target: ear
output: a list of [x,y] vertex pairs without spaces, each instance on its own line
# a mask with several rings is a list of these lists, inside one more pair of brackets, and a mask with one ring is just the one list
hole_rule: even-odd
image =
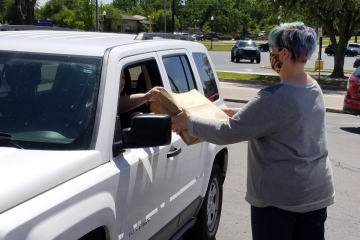
[[291,59],[291,52],[286,48],[285,47],[280,55],[282,55],[282,58],[283,62],[288,59]]

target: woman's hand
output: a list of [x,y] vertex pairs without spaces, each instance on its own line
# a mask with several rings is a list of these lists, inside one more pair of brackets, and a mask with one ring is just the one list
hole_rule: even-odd
[[145,98],[147,102],[151,101],[155,101],[154,100],[159,92],[164,88],[162,87],[155,87],[153,88],[149,91],[146,93],[145,94]]
[[177,115],[171,117],[172,125],[172,131],[178,134],[187,129],[188,125],[188,120],[190,119],[191,115],[191,114],[187,109],[183,108],[181,112]]
[[221,110],[230,117],[233,117],[235,113],[235,110],[231,108],[222,108]]

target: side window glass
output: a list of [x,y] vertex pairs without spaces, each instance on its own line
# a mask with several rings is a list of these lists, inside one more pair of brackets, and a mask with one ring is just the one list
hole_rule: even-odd
[[171,90],[178,93],[185,92],[189,91],[195,88],[196,88],[192,72],[190,67],[189,62],[186,56],[174,56],[170,57],[167,57],[163,58],[163,62],[166,70],[171,87]]
[[199,53],[193,53],[193,57],[195,61],[196,66],[199,73],[203,88],[205,96],[211,101],[215,101],[219,98],[219,94],[213,70],[212,69],[209,60],[206,55],[207,54]]

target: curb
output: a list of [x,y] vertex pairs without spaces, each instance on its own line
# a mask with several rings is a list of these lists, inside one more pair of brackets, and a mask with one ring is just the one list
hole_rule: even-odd
[[[343,109],[338,108],[326,107],[326,112],[342,114],[346,114],[343,110]],[[250,100],[235,99],[227,98],[223,98],[224,101],[239,103],[248,103]]]
[[[274,85],[280,83],[278,82],[265,81],[249,80],[235,79],[219,78],[220,83],[221,82],[240,83],[249,84],[268,85]],[[325,85],[319,84],[320,87],[324,90],[334,90],[345,91],[347,90],[347,86],[339,86]]]

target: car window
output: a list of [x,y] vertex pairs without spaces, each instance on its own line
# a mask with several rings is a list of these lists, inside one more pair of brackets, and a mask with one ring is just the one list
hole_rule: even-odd
[[201,80],[204,93],[207,98],[212,101],[216,101],[219,97],[219,94],[213,70],[212,69],[209,60],[206,55],[207,54],[201,53],[193,53],[193,57]]
[[360,67],[356,69],[353,74],[354,77],[359,78],[360,76]]
[[49,55],[8,52],[2,52],[0,56],[0,132],[10,133],[13,140],[25,149],[77,150],[86,149],[90,146],[91,137],[95,115],[100,74],[101,58],[79,57],[56,55]]
[[167,73],[171,88],[172,91],[177,93],[186,92],[196,88],[196,86],[189,62],[186,56],[182,55],[178,56],[174,56],[168,57],[163,58],[163,62]]
[[359,48],[359,45],[355,44],[349,44],[349,47],[358,48]]
[[249,42],[243,42],[244,46],[252,46],[256,47],[256,46],[255,42],[251,41],[247,41]]

